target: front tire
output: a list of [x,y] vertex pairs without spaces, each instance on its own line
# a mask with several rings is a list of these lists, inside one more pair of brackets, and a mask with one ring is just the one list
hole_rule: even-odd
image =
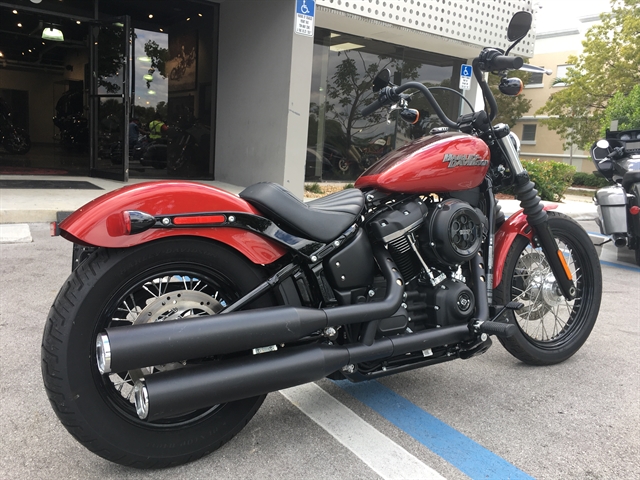
[[501,283],[495,291],[495,299],[497,304],[506,304],[511,301],[523,302],[525,306],[517,312],[510,311],[507,315],[507,322],[518,326],[516,334],[509,338],[498,338],[503,346],[514,356],[524,362],[535,365],[550,365],[564,361],[577,352],[587,339],[597,319],[602,294],[602,277],[598,256],[588,235],[576,221],[562,214],[555,212],[547,212],[551,229],[571,271],[577,290],[576,297],[569,302],[562,296],[542,250],[533,247],[525,237],[518,236],[512,244],[506,259]]
[[[155,366],[133,371],[99,375],[96,362],[95,337],[106,328],[158,321],[177,321],[188,316],[215,314],[263,281],[261,271],[230,248],[205,240],[189,238],[171,238],[131,248],[115,250],[98,249],[72,273],[51,307],[42,342],[42,375],[49,399],[56,413],[69,432],[88,449],[110,461],[138,468],[158,468],[186,463],[214,451],[240,431],[254,415],[264,400],[264,395],[206,408],[173,418],[150,422],[139,420],[135,410],[133,386],[136,380],[162,370],[182,368],[184,362]],[[265,307],[275,304],[275,299],[268,295],[253,303],[251,307]]]

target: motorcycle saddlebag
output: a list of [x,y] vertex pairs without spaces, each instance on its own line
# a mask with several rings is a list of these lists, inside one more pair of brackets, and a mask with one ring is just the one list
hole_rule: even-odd
[[597,191],[595,198],[598,212],[601,233],[607,235],[617,234],[627,234],[627,217],[626,213],[627,197],[624,188],[619,185],[601,188]]

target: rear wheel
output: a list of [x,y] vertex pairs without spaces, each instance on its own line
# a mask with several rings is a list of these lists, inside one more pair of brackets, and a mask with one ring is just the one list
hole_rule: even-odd
[[[42,342],[42,372],[49,399],[57,415],[72,435],[86,447],[104,458],[125,465],[141,468],[153,468],[181,464],[198,458],[218,448],[242,429],[263,403],[264,395],[197,410],[184,415],[152,422],[140,420],[136,412],[133,389],[135,381],[156,372],[182,368],[186,362],[159,365],[136,370],[100,375],[97,368],[95,338],[105,328],[160,321],[177,321],[190,316],[215,314],[257,285],[262,279],[258,269],[229,248],[203,240],[174,238],[121,250],[98,249],[74,271],[59,294],[50,312]],[[267,296],[252,306],[272,306],[275,300]]]
[[538,365],[547,365],[562,362],[577,352],[589,336],[598,315],[602,290],[602,280],[599,260],[594,247],[588,235],[577,222],[566,216],[555,212],[548,212],[549,225],[570,269],[577,291],[576,297],[568,301],[561,293],[542,250],[533,247],[525,237],[517,237],[513,243],[506,259],[501,283],[496,290],[496,302],[501,305],[515,300],[525,305],[518,312],[508,312],[508,322],[516,324],[518,328],[514,337],[498,339],[512,355],[526,363]]

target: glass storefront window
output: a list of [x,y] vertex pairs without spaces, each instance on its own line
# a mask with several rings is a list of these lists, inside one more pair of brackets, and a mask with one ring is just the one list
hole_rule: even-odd
[[[390,151],[426,134],[440,123],[425,100],[416,96],[410,105],[420,111],[422,120],[416,125],[409,125],[401,121],[397,122],[395,113],[387,114],[387,110],[383,109],[365,118],[358,113],[376,97],[371,89],[373,80],[378,71],[387,68],[391,71],[393,83],[398,84],[411,80],[421,82],[428,86],[451,87],[463,60],[456,58],[413,49],[318,28],[315,32],[313,74],[312,78],[308,141],[305,176],[307,181],[351,181]],[[459,97],[451,92],[435,90],[434,95],[449,116],[457,119],[460,102]]]

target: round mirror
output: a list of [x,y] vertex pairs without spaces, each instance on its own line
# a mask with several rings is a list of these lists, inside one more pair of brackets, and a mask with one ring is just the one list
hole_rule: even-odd
[[373,92],[377,92],[389,85],[391,72],[386,68],[378,72],[378,73],[374,79],[373,84]]
[[515,41],[520,39],[524,37],[529,31],[531,27],[532,21],[532,16],[530,12],[524,11],[520,11],[515,13],[510,22],[508,29],[507,36],[509,41]]
[[596,144],[597,147],[603,149],[608,149],[610,145],[608,141],[604,139],[600,139]]

